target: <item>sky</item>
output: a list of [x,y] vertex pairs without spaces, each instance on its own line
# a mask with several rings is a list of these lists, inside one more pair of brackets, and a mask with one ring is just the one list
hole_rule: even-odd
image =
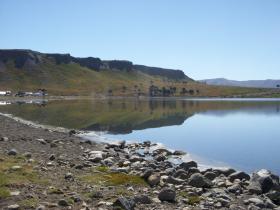
[[31,49],[37,51],[49,53],[69,53],[74,56],[81,57],[98,57],[102,59],[114,59],[129,60],[136,64],[141,64],[153,66],[183,70],[187,75],[195,79],[201,79],[221,77],[240,80],[255,79],[280,79],[280,0],[117,0],[4,0],[0,0],[0,49]]

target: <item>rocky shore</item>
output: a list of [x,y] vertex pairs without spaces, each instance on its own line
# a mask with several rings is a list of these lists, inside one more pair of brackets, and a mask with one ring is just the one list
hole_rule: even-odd
[[250,175],[233,169],[209,169],[201,171],[198,167],[195,161],[184,162],[181,157],[185,152],[179,151],[172,152],[148,141],[141,143],[126,144],[126,142],[99,144],[76,137],[74,131],[67,133],[26,125],[4,116],[0,116],[0,209],[101,209],[185,209],[276,209],[280,209],[280,190],[279,177],[266,170],[261,170]]

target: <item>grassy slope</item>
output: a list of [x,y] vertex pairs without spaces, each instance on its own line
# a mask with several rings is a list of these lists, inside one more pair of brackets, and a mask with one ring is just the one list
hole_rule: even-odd
[[[194,96],[233,96],[237,95],[254,96],[263,96],[263,94],[271,94],[272,90],[265,89],[232,87],[211,86],[195,82],[184,83],[183,81],[174,81],[161,77],[157,77],[138,72],[126,72],[109,70],[98,72],[86,68],[74,63],[57,65],[53,62],[45,59],[43,63],[20,69],[15,68],[13,62],[9,61],[6,66],[5,71],[0,72],[0,86],[2,90],[6,89],[16,91],[20,90],[33,91],[39,88],[46,88],[51,95],[88,95],[92,96],[101,95],[108,95],[108,90],[111,89],[114,96],[120,96],[133,95],[139,91],[144,95],[148,95],[149,86],[151,85],[151,81],[160,88],[165,87],[176,87],[177,89],[176,95],[179,96],[180,92],[183,87],[187,89],[199,90],[199,93],[195,93]],[[125,86],[127,90],[123,91],[123,86]]]

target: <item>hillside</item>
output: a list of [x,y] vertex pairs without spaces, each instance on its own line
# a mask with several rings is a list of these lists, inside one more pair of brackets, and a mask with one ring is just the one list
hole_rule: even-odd
[[241,96],[239,95],[253,96],[257,94],[259,96],[271,94],[270,90],[248,88],[211,86],[197,82],[185,75],[183,71],[138,65],[134,65],[131,61],[110,60],[105,61],[98,58],[89,57],[85,58],[78,58],[74,57],[69,54],[50,54],[37,52],[29,50],[0,50],[0,84],[1,90],[24,91],[34,91],[40,88],[46,89],[50,95],[69,95],[104,96],[220,96],[224,97],[229,96]]
[[280,87],[280,80],[273,80],[269,79],[265,80],[250,80],[244,81],[230,80],[223,78],[216,78],[214,79],[209,79],[201,80],[201,82],[204,82],[209,85],[213,85],[228,86],[233,86],[246,87],[265,88],[275,88]]

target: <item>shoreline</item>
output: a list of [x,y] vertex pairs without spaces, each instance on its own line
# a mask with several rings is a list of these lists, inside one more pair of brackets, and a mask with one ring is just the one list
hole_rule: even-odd
[[272,100],[280,100],[280,97],[259,97],[258,95],[245,97],[241,95],[231,96],[165,96],[167,97],[161,96],[157,96],[153,97],[147,96],[139,96],[141,97],[135,96],[97,96],[70,96],[72,95],[66,96],[60,96],[50,95],[52,96],[39,97],[27,96],[23,97],[7,96],[0,96],[0,101],[12,102],[19,101],[42,101],[47,100],[45,101],[60,100],[94,100],[125,99],[146,100],[160,99],[169,100],[177,99],[198,100],[252,100],[256,99],[265,100],[269,99]]
[[[8,117],[1,115],[0,134],[0,159],[1,163],[0,172],[1,178],[8,179],[6,183],[0,185],[0,209],[35,209],[40,206],[49,209],[94,209],[98,208],[113,209],[117,206],[127,209],[255,209],[279,209],[280,203],[280,190],[279,177],[265,170],[251,175],[231,169],[214,169],[200,170],[195,161],[183,161],[176,166],[167,160],[171,157],[180,159],[184,152],[159,148],[153,149],[157,145],[149,142],[127,144],[124,142],[99,144],[91,141],[87,141],[66,132],[62,132],[44,127],[36,127]],[[45,184],[38,180],[44,180]]]

